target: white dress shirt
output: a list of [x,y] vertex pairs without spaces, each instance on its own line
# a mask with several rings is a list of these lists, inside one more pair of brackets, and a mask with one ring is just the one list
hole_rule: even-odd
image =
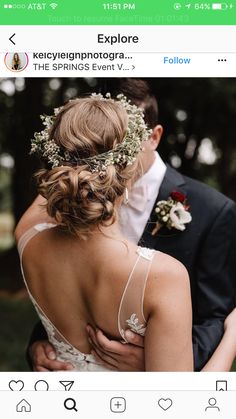
[[122,205],[119,211],[120,219],[119,220],[122,233],[127,239],[137,244],[142,235],[150,215],[159,192],[160,187],[164,178],[166,171],[166,166],[157,152],[154,153],[156,157],[152,165],[146,173],[139,179],[135,183],[131,191],[129,191],[129,201],[127,205],[123,204]]

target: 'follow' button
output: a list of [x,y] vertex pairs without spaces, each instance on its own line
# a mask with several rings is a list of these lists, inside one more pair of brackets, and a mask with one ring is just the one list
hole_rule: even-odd
[[175,56],[173,57],[165,56],[164,59],[164,64],[190,64],[191,62],[191,58]]

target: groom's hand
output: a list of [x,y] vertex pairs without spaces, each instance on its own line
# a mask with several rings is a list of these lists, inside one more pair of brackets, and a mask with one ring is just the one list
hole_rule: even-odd
[[69,363],[58,361],[56,359],[56,355],[55,351],[53,347],[46,339],[42,341],[37,341],[33,343],[29,350],[29,354],[32,362],[33,371],[43,372],[54,371],[72,370],[73,366]]
[[92,353],[105,367],[116,370],[125,372],[134,371],[145,371],[144,350],[144,338],[130,331],[126,331],[125,334],[127,340],[130,344],[123,344],[120,342],[114,340],[110,340],[105,336],[101,330],[94,330],[91,326],[87,326],[90,343],[93,347]]

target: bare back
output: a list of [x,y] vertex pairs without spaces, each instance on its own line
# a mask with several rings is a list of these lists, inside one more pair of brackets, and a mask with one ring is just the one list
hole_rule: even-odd
[[[72,345],[87,353],[90,349],[85,328],[88,323],[103,330],[109,336],[116,339],[121,339],[121,331],[117,320],[123,291],[127,285],[127,281],[138,259],[137,246],[129,244],[129,247],[119,240],[102,240],[102,243],[92,241],[89,246],[86,242],[81,242],[76,238],[61,232],[58,228],[52,228],[42,231],[31,238],[25,247],[22,258],[23,273],[30,293],[42,310],[61,333]],[[141,260],[138,267],[139,276],[147,275],[147,268],[141,265]]]

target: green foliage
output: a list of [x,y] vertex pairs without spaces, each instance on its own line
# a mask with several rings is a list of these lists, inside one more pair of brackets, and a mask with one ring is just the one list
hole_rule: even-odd
[[0,371],[28,371],[29,369],[25,359],[25,349],[32,329],[37,320],[36,314],[30,301],[25,298],[21,299],[5,298],[0,298],[0,311],[1,315],[0,330]]
[[7,211],[11,210],[12,204],[11,185],[11,171],[0,167],[0,212]]
[[11,213],[7,212],[1,213],[0,211],[0,252],[8,249],[12,247],[14,243],[13,230],[13,219]]

